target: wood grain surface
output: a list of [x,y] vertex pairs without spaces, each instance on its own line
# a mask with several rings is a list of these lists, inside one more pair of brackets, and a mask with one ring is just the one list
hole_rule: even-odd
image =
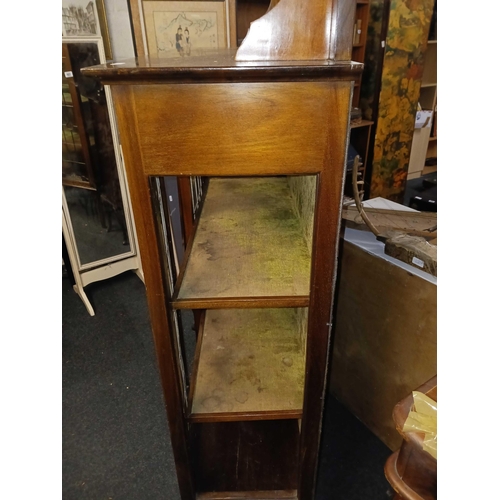
[[383,259],[372,255],[351,243],[344,241],[343,246],[335,328],[335,336],[331,376],[331,389],[338,399],[390,448],[394,451],[401,446],[401,437],[395,428],[392,417],[395,404],[437,372],[436,350],[437,321],[436,317],[437,289],[435,285]]
[[133,100],[130,87],[119,87],[112,90],[126,169],[140,250],[155,348],[169,425],[178,481],[182,500],[192,500],[196,494],[187,446],[187,423],[183,418],[184,398],[178,363],[176,339],[173,328],[171,315],[167,314],[167,306],[168,288],[162,278],[162,269],[160,255],[160,240],[156,230],[155,217],[152,210],[149,181],[143,173],[142,161],[137,142],[137,131],[134,117]]
[[135,51],[137,56],[146,56],[146,47],[144,42],[143,29],[143,24],[141,21],[141,9],[140,0],[129,0],[130,15],[132,31],[133,32],[134,40]]
[[300,500],[313,500],[315,493],[315,483],[321,432],[321,426],[325,395],[328,360],[332,322],[332,309],[337,269],[338,240],[341,223],[341,207],[344,182],[350,108],[352,95],[352,85],[338,82],[323,104],[326,109],[336,110],[325,115],[324,131],[328,138],[328,144],[323,153],[322,161],[323,165],[322,170],[318,177],[316,212],[314,227],[310,304],[308,318],[308,330],[306,356],[306,374],[303,417],[301,431],[299,494]]
[[[297,489],[299,424],[297,420],[248,421],[246,422],[227,422],[192,424],[190,432],[190,446],[192,451],[193,465],[198,493],[225,492],[251,492],[276,490],[286,493]],[[243,497],[259,499],[255,496]]]
[[153,56],[142,56],[132,59],[122,60],[117,63],[113,62],[81,69],[85,76],[96,78],[110,84],[165,83],[190,84],[206,82],[216,83],[233,82],[243,83],[248,82],[313,81],[329,80],[333,79],[351,81],[362,74],[363,64],[347,60],[343,61],[322,60],[286,61],[268,61],[248,62],[235,60],[236,49],[215,50],[200,51],[202,55],[180,58],[160,58]]
[[[364,211],[372,222],[377,228],[382,230],[393,229],[404,231],[425,231],[434,228],[437,224],[437,213],[400,211],[385,209],[380,209],[364,207]],[[360,214],[356,206],[344,207],[342,216],[345,221],[352,222],[347,226],[357,229],[364,229],[365,223]]]
[[330,59],[345,60],[350,59],[352,44],[354,11],[355,3],[348,0],[310,0],[306,2],[299,0],[282,0],[278,2],[273,2],[266,14],[252,23],[249,30],[236,55],[237,61],[284,60],[321,60]]
[[[182,500],[192,500],[199,492],[297,490],[300,500],[313,500],[325,392],[339,228],[352,88],[351,81],[244,83],[199,85],[193,77],[188,84],[134,85],[133,70],[126,70],[126,85],[118,85],[113,88],[126,167],[130,183],[156,348],[166,403]],[[158,230],[152,210],[149,179],[151,175],[212,175],[224,177],[294,175],[317,174],[318,179],[310,280],[310,304],[306,353],[305,388],[300,435],[298,420],[269,420],[238,422],[189,423],[185,413],[182,386],[176,354],[176,338],[171,323],[171,297],[163,279]],[[298,230],[306,252],[307,248],[299,225]],[[346,70],[345,79],[353,75],[351,68]],[[190,434],[190,444],[186,440],[186,433]]]
[[[134,97],[137,115],[138,138],[146,175],[204,175],[209,176],[240,175],[272,175],[318,173],[323,169],[323,155],[327,148],[329,138],[325,127],[317,126],[339,112],[329,99],[332,89],[342,83],[276,83],[271,86],[261,83],[196,85],[181,86],[171,85],[134,86]],[[165,138],[168,134],[169,148],[165,148]]]

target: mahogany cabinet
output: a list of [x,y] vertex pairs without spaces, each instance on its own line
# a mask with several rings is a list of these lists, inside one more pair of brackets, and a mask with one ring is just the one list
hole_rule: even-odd
[[[339,229],[353,83],[363,66],[350,61],[354,5],[351,1],[316,0],[305,3],[295,0],[281,0],[253,25],[239,50],[194,53],[189,57],[167,59],[151,57],[86,69],[86,74],[111,85],[137,225],[153,333],[162,382],[180,490],[182,499],[313,499],[329,349]],[[200,211],[177,274],[172,258],[172,241],[163,176],[201,176],[208,179]],[[196,351],[192,363],[187,358],[181,323],[186,310],[194,311],[198,319]]]

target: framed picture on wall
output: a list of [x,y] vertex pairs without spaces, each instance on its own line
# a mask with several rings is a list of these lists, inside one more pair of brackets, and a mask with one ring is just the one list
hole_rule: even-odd
[[101,36],[98,13],[95,1],[83,0],[62,0],[62,14],[63,36],[85,36],[92,35]]
[[98,36],[102,37],[106,59],[112,59],[112,52],[105,8],[104,4],[104,0],[62,0],[62,37]]
[[132,18],[138,55],[150,55],[160,57],[189,57],[207,49],[218,49],[226,47],[236,46],[235,0],[203,0],[199,1],[187,0],[130,0]]

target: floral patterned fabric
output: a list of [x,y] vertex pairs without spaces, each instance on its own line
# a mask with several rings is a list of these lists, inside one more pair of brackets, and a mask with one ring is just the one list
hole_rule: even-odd
[[415,116],[419,97],[421,80],[423,71],[423,58],[426,47],[435,0],[392,0],[390,13],[379,100],[379,109],[373,159],[370,197],[383,197],[400,203],[403,199],[414,129]]

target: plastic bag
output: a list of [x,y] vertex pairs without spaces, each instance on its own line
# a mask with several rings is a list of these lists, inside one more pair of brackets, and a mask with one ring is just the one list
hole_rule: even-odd
[[414,404],[409,414],[403,427],[403,432],[418,432],[424,434],[423,449],[437,459],[437,403],[423,393],[417,391],[413,391]]

